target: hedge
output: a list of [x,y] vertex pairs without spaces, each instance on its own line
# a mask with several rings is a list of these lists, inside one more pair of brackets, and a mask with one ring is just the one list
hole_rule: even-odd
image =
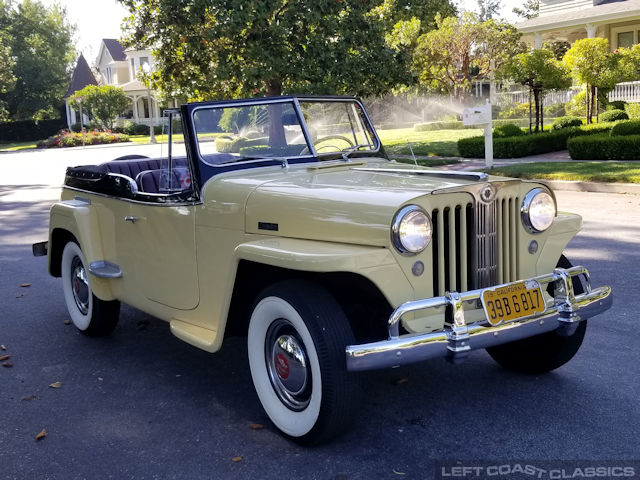
[[569,116],[558,118],[552,124],[552,130],[558,130],[571,127],[582,126],[582,122],[581,118],[577,117]]
[[604,122],[610,122],[622,120],[628,120],[629,118],[628,114],[623,110],[609,110],[600,114],[599,119]]
[[[39,142],[37,146],[41,148],[74,147],[83,145],[83,137],[81,133],[65,132],[64,133],[53,136]],[[88,131],[84,137],[84,144],[88,145],[105,144],[125,142],[129,142],[129,137],[124,134],[111,133],[96,131]]]
[[516,125],[511,123],[507,124],[498,126],[493,129],[493,138],[501,138],[521,136],[525,134],[521,128]]
[[598,135],[572,138],[569,139],[568,144],[569,154],[573,160],[640,160],[640,135],[615,136],[615,137],[602,134]]
[[615,136],[640,135],[640,120],[631,120],[627,121],[621,121],[615,124],[611,130],[610,135]]
[[[529,134],[517,137],[493,138],[493,158],[515,158],[563,150],[567,148],[567,142],[570,137],[601,134],[607,134],[611,131],[612,125],[595,124],[581,127],[575,127],[534,134]],[[485,156],[483,135],[458,140],[458,149],[460,156],[467,158],[481,158]]]
[[37,122],[30,120],[0,123],[0,143],[5,142],[39,140],[54,135],[62,129],[66,127],[66,122],[62,119],[54,119],[52,120],[41,120]]

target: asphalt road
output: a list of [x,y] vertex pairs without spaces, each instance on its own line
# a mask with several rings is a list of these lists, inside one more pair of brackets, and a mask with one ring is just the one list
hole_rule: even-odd
[[[590,267],[593,284],[612,284],[615,295],[613,309],[590,322],[583,348],[569,364],[545,376],[522,376],[501,370],[484,351],[473,352],[465,363],[454,366],[440,360],[364,375],[365,393],[356,427],[331,444],[307,450],[284,439],[272,428],[253,391],[243,341],[231,338],[217,354],[207,354],[172,337],[167,324],[125,306],[118,327],[109,338],[88,339],[68,324],[60,280],[47,276],[45,259],[31,257],[31,243],[46,239],[49,206],[55,198],[65,164],[93,163],[130,151],[122,148],[116,151],[107,149],[0,154],[0,344],[7,348],[0,355],[11,355],[12,368],[0,367],[0,479],[91,479],[312,478],[325,479],[430,478],[453,470],[436,470],[437,461],[460,461],[459,466],[484,462],[491,465],[528,464],[564,466],[563,460],[596,461],[610,466],[636,460],[634,473],[640,476],[640,342],[636,331],[637,290],[640,280],[640,196],[613,194],[558,192],[559,208],[584,215],[584,229],[566,251],[572,261]],[[47,436],[38,442],[34,437],[45,428]],[[149,147],[137,147],[136,153],[145,153]],[[252,430],[251,424],[265,425]]]

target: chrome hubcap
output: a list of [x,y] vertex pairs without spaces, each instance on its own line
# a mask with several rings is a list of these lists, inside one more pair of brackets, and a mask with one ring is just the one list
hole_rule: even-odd
[[88,280],[85,269],[79,257],[75,257],[72,262],[71,269],[71,280],[73,296],[76,304],[81,313],[85,315],[88,313],[89,307],[89,296],[90,292]]
[[268,372],[273,387],[280,400],[289,408],[295,411],[303,410],[309,403],[311,392],[311,372],[304,346],[295,329],[289,322],[283,319],[278,319],[268,328],[265,345],[265,354]]

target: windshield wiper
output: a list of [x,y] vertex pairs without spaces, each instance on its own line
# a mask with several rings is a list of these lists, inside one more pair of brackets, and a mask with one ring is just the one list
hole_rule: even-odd
[[346,148],[341,150],[342,158],[345,161],[349,161],[349,155],[350,155],[355,152],[359,151],[359,149],[364,147],[368,147],[372,150],[374,149],[374,145],[370,144],[366,143],[368,144],[357,144]]

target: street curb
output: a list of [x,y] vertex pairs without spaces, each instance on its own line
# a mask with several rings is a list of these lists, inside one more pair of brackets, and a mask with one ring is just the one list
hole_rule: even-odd
[[573,191],[582,192],[634,194],[640,195],[640,184],[624,183],[606,183],[594,182],[572,181],[554,181],[542,179],[536,180],[547,185],[554,190]]

